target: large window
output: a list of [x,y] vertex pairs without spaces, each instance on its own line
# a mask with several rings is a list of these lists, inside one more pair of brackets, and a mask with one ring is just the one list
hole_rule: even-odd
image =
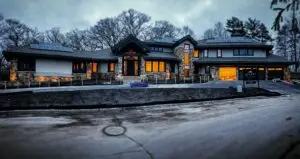
[[161,47],[151,47],[151,51],[159,52],[163,52],[163,48]]
[[86,63],[84,62],[73,62],[73,73],[86,73]]
[[111,72],[115,72],[115,63],[108,63],[108,71]]
[[233,56],[254,56],[254,50],[252,49],[234,49],[233,52]]
[[166,66],[165,61],[146,61],[145,68],[146,72],[165,72],[166,68],[165,70]]
[[190,63],[189,53],[187,52],[185,52],[184,59],[184,64],[189,65]]
[[35,71],[35,60],[33,59],[19,59],[18,62],[18,71]]
[[199,56],[199,50],[194,50],[194,58],[198,58]]
[[97,73],[98,71],[98,63],[92,63],[92,73]]

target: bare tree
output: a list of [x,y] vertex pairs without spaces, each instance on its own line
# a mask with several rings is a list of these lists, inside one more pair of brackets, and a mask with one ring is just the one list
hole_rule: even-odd
[[66,45],[66,40],[65,36],[60,30],[60,28],[56,27],[52,28],[51,29],[46,31],[45,34],[45,41],[49,43],[55,43],[63,45]]
[[98,21],[97,24],[92,27],[91,26],[90,33],[91,31],[90,38],[96,42],[97,46],[97,48],[101,49],[105,47],[112,47],[118,43],[122,37],[122,29],[119,22],[117,18],[106,18]]
[[174,25],[167,21],[155,21],[155,23],[153,27],[151,29],[151,39],[155,39],[168,38],[177,38],[180,33],[180,28],[175,27]]
[[143,13],[137,11],[133,9],[128,9],[130,10],[124,11],[119,15],[117,19],[121,23],[123,31],[122,33],[125,34],[122,36],[127,36],[130,34],[134,35],[136,37],[140,37],[142,33],[146,31],[149,25],[149,23],[151,19],[151,17]]
[[189,35],[196,39],[196,36],[193,30],[188,26],[184,26],[181,28],[180,35],[182,37],[188,35]]
[[210,39],[215,38],[214,30],[210,28],[211,29],[208,29],[204,32],[203,39]]

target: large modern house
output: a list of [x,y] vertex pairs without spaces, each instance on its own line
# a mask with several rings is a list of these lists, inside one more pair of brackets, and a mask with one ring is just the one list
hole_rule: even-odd
[[284,73],[291,62],[286,59],[272,54],[272,46],[243,36],[232,36],[227,38],[211,39],[197,41],[189,35],[177,40],[169,39],[165,39],[142,41],[131,35],[130,35],[111,48],[97,51],[76,51],[59,45],[39,44],[35,44],[25,47],[19,47],[4,51],[5,58],[11,63],[10,72],[10,81],[42,81],[51,80],[92,79],[92,78],[105,79],[114,78],[119,75],[126,76],[133,76],[138,77],[142,75],[147,76],[148,79],[171,79],[176,77],[178,79],[197,77],[204,75],[210,76],[214,80],[241,80],[243,77],[241,72],[246,69],[258,69],[260,80],[269,80],[275,78],[284,78]]

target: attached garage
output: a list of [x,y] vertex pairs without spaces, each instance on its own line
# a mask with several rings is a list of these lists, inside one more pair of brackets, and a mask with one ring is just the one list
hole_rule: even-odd
[[[238,77],[239,75],[238,80],[243,80],[244,78],[244,70],[256,70],[257,68],[245,67],[240,67],[239,70]],[[258,67],[258,75],[259,80],[265,80],[265,69],[264,67],[260,67],[259,69]]]
[[283,79],[284,76],[284,72],[283,68],[268,68],[268,80],[271,80],[277,78]]
[[237,71],[236,67],[220,67],[219,70],[219,80],[226,80],[224,81],[236,80],[237,78]]

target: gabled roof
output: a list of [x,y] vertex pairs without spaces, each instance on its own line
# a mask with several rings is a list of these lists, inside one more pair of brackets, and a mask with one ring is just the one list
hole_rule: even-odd
[[175,47],[184,42],[185,41],[190,41],[194,46],[198,46],[196,45],[198,44],[196,40],[194,40],[194,38],[192,36],[188,35],[186,36],[185,36],[182,38],[176,41],[173,46]]
[[117,44],[113,47],[112,46],[112,51],[114,52],[118,52],[122,50],[122,48],[131,43],[133,43],[140,47],[144,52],[149,52],[150,50],[149,46],[144,43],[137,38],[131,34],[130,35],[123,39]]

